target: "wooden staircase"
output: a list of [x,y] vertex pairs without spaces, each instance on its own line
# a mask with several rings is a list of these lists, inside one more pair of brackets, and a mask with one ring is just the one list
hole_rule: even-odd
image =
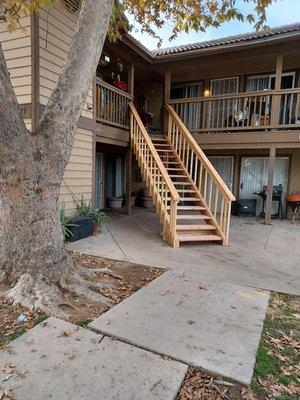
[[214,242],[228,245],[228,239],[230,216],[230,207],[234,197],[189,132],[172,107],[166,104],[169,117],[168,135],[149,135],[144,126],[133,104],[130,102],[131,116],[131,145],[149,190],[163,226],[162,235],[163,239],[168,241],[173,247],[179,247],[181,242]]

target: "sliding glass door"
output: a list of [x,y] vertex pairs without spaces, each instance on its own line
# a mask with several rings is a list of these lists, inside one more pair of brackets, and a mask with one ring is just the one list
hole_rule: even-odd
[[[260,192],[267,183],[268,179],[268,175],[269,157],[243,157],[241,161],[240,189],[239,196],[242,199],[257,199],[257,207],[256,211],[257,216],[261,210],[261,199],[253,193]],[[284,200],[287,190],[289,161],[288,157],[276,157],[275,167],[274,182],[273,181],[274,186],[282,185],[283,189],[283,194],[282,199]],[[275,203],[273,207],[277,207]]]
[[[215,128],[222,127],[228,125],[230,119],[237,111],[237,99],[228,99],[226,100],[215,100],[210,103],[209,107],[208,122],[208,126],[211,128]],[[238,93],[239,85],[239,77],[228,77],[230,78],[211,79],[210,92],[211,96],[231,94],[234,93]]]
[[[201,110],[201,105],[198,101],[197,103],[193,103],[185,104],[183,103],[175,105],[175,110],[181,119],[189,130],[198,130],[201,126],[202,113]],[[179,99],[186,98],[184,99],[199,97],[202,95],[203,88],[202,83],[194,83],[190,84],[180,84],[172,85],[171,92],[171,99]]]

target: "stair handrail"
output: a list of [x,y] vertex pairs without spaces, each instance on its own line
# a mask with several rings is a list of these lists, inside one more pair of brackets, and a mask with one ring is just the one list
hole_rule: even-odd
[[129,106],[133,115],[136,120],[139,127],[150,150],[157,165],[163,177],[170,192],[171,196],[174,201],[180,201],[180,197],[168,173],[159,156],[157,151],[154,146],[150,137],[137,111],[132,101],[131,103],[130,101]]
[[163,224],[162,236],[164,240],[168,240],[169,244],[174,247],[178,247],[179,243],[176,230],[177,222],[177,209],[178,203],[181,199],[148,133],[133,103],[130,101],[129,106],[131,111],[130,120],[131,145],[136,156],[140,167],[145,179],[147,187],[150,189],[150,194],[156,207],[157,211],[160,216],[161,223]]
[[223,193],[227,200],[231,202],[235,201],[235,197],[229,189],[214,167],[209,160],[205,154],[201,149],[196,141],[176,112],[173,107],[168,104],[165,104],[166,110],[171,114],[180,130],[183,135],[185,136],[193,150],[210,173],[219,189]]

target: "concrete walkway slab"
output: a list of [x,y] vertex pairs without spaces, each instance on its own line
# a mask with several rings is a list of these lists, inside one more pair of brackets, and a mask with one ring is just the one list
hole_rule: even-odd
[[[186,372],[187,367],[183,364],[170,360],[166,360],[159,356],[146,351],[106,337],[102,340],[102,336],[93,332],[51,317],[13,342],[0,353],[0,389],[13,389],[13,400],[48,400],[52,399],[75,400],[83,399],[96,400],[165,400],[174,399]],[[4,373],[3,366],[8,364],[12,367],[13,371],[10,377]]]
[[195,365],[213,373],[219,374],[236,380],[245,384],[250,384],[258,345],[260,338],[269,296],[268,292],[222,282],[218,284],[212,279],[206,279],[198,272],[185,273],[177,271],[168,271],[133,295],[91,323],[90,327],[95,330],[121,339],[127,342],[160,354],[166,355],[182,362]]
[[230,240],[229,247],[209,243],[193,244],[184,244],[178,249],[173,249],[161,240],[159,233],[161,228],[157,214],[145,210],[135,209],[131,217],[116,213],[109,213],[110,221],[103,233],[96,237],[85,239],[69,244],[69,249],[107,258],[130,261],[138,264],[161,267],[185,271],[201,271],[203,276],[258,288],[298,295],[300,294],[300,269],[295,267],[299,264],[300,252],[300,223],[291,224],[287,221],[273,221],[273,226],[267,226],[253,218],[245,218],[231,217]]

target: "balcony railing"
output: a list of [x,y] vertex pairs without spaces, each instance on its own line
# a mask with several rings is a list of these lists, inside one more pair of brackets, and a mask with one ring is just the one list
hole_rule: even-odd
[[106,83],[106,82],[96,79],[96,121],[103,124],[112,126],[124,129],[129,129],[129,102],[134,99],[130,94]]
[[239,131],[264,131],[300,128],[300,88],[276,90],[270,90],[258,92],[239,93],[206,97],[202,97],[183,99],[174,99],[166,102],[171,105],[191,132],[196,133],[221,133]]

